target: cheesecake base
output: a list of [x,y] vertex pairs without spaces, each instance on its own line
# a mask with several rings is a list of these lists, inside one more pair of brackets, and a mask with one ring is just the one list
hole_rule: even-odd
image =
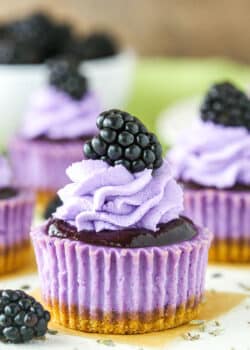
[[212,244],[209,253],[209,261],[214,262],[224,262],[243,263],[250,262],[250,241],[244,240],[232,240],[227,239],[223,240],[215,240]]
[[17,270],[22,267],[27,263],[30,256],[30,252],[31,246],[29,241],[25,241],[18,244],[8,247],[8,248],[0,246],[0,275],[11,272]]
[[41,191],[37,191],[36,196],[36,212],[37,212],[39,216],[43,216],[46,209],[50,202],[55,198],[56,194],[56,191],[42,190]]
[[165,330],[176,327],[189,322],[198,316],[201,306],[202,298],[195,302],[195,298],[191,298],[188,303],[182,304],[175,309],[174,307],[166,307],[165,310],[157,310],[145,313],[144,312],[126,313],[120,314],[116,312],[105,313],[97,310],[92,317],[87,309],[80,313],[78,312],[77,307],[68,307],[65,305],[59,306],[59,302],[53,302],[45,306],[50,310],[52,319],[55,322],[67,328],[91,333],[112,334],[140,334]]

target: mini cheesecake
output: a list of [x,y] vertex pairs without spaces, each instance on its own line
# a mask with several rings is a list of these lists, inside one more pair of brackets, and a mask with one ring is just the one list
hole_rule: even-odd
[[175,176],[183,184],[185,203],[185,214],[197,223],[213,232],[214,238],[210,253],[211,261],[234,262],[250,262],[250,223],[249,219],[250,207],[250,118],[250,101],[245,94],[229,83],[221,83],[213,86],[208,92],[201,107],[200,116],[193,127],[187,130],[170,152],[169,159],[173,166]]
[[30,249],[29,233],[32,220],[34,201],[34,196],[32,192],[11,187],[11,173],[7,161],[2,157],[0,157],[0,171],[1,175],[0,184],[0,274],[11,272],[23,266],[28,261]]
[[197,317],[204,294],[204,283],[208,252],[211,236],[208,231],[198,227],[191,221],[181,215],[183,211],[183,194],[181,188],[172,177],[169,164],[162,159],[161,147],[155,135],[151,134],[137,118],[119,110],[112,110],[101,114],[97,121],[100,134],[88,142],[84,148],[86,160],[74,164],[66,170],[71,182],[58,192],[63,203],[48,221],[39,227],[33,229],[31,233],[39,271],[43,301],[50,310],[54,321],[70,328],[88,332],[115,334],[136,334],[162,330],[178,326]]
[[97,133],[97,129],[95,123],[96,116],[100,111],[100,103],[98,97],[92,92],[88,88],[86,79],[78,73],[77,66],[71,64],[66,61],[58,61],[51,65],[49,80],[47,86],[35,94],[32,99],[28,110],[25,116],[23,125],[20,131],[11,141],[9,147],[10,158],[15,175],[16,173],[15,182],[16,186],[31,189],[37,193],[37,201],[41,212],[55,195],[58,189],[64,186],[67,182],[65,171],[71,164],[82,159],[82,148],[85,141]]

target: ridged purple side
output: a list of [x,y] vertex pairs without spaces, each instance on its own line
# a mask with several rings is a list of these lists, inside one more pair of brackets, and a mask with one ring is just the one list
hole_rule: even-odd
[[3,249],[6,247],[11,247],[12,245],[16,245],[22,242],[29,240],[29,234],[32,221],[34,204],[34,196],[31,192],[23,190],[15,197],[8,199],[4,200],[0,200],[0,248]]
[[37,190],[51,190],[56,191],[60,188],[66,185],[69,181],[65,173],[66,168],[74,162],[80,161],[84,158],[83,153],[83,141],[55,142],[46,141],[28,140],[20,138],[14,138],[9,146],[10,158],[15,176],[15,184],[20,187],[31,188]]
[[184,189],[185,207],[185,215],[190,218],[203,227],[207,227],[214,235],[214,239],[222,240],[226,239],[239,240],[245,240],[249,245],[250,239],[250,191],[246,192],[241,191],[208,189],[188,189]]
[[189,241],[170,246],[129,249],[92,246],[78,241],[71,241],[66,239],[52,238],[45,234],[45,225],[33,230],[31,234],[36,255],[43,298],[45,302],[53,308],[53,303],[59,304],[60,310],[65,310],[65,305],[70,310],[73,306],[77,309],[79,317],[87,314],[91,317],[112,311],[119,314],[140,312],[159,311],[159,319],[168,306],[176,309],[180,304],[185,304],[193,300],[193,305],[189,304],[189,308],[198,303],[204,291],[204,281],[207,262],[208,250],[211,238],[210,234],[201,230],[195,238]]

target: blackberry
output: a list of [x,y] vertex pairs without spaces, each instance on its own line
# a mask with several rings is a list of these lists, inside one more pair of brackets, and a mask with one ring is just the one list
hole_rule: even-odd
[[0,64],[14,64],[33,63],[37,63],[39,59],[35,52],[34,52],[30,49],[18,44],[15,42],[9,39],[3,39],[1,40],[0,41]]
[[48,205],[46,209],[45,210],[44,215],[43,215],[45,219],[49,219],[56,210],[58,207],[62,205],[62,202],[58,195],[56,195]]
[[50,313],[43,308],[41,304],[37,302],[34,298],[28,295],[24,292],[20,290],[0,290],[0,339],[6,342],[13,343],[21,343],[29,341],[37,337],[41,337],[46,335],[48,323],[50,319]]
[[82,45],[82,37],[80,37],[73,35],[70,41],[66,42],[65,45],[64,49],[62,53],[63,56],[73,58],[79,62],[79,63],[83,60]]
[[49,57],[53,57],[57,55],[61,55],[65,52],[65,48],[72,42],[73,38],[73,36],[71,28],[68,24],[64,23],[60,24],[58,24],[54,26],[53,37],[53,47],[50,47]]
[[76,39],[72,47],[69,48],[74,56],[78,57],[79,60],[85,60],[94,59],[112,56],[118,52],[118,48],[116,42],[113,37],[108,34],[99,32],[97,33],[92,33],[85,37],[80,37]]
[[41,61],[45,58],[49,49],[52,45],[54,26],[52,22],[48,16],[39,12],[22,19],[11,22],[7,25],[6,31],[8,36],[13,39],[16,43],[32,48],[32,50],[37,52],[40,56]]
[[81,99],[87,91],[87,82],[86,78],[81,75],[78,71],[77,67],[74,63],[67,60],[59,60],[50,64],[50,84],[58,89],[63,91],[70,95],[73,99]]
[[144,170],[145,168],[154,169],[159,168],[162,163],[162,148],[156,136],[148,131],[144,125],[135,117],[126,112],[115,109],[113,109],[102,113],[97,119],[97,126],[100,131],[99,135],[86,142],[84,146],[84,153],[87,158],[92,159],[100,159],[105,161],[112,166],[118,165],[122,165],[132,172],[138,172]]
[[201,107],[201,116],[202,120],[206,121],[210,121],[216,124],[220,124],[226,126],[231,126],[236,127],[243,126],[250,130],[250,101],[246,95],[242,91],[238,90],[235,86],[228,82],[223,82],[212,86],[205,97]]

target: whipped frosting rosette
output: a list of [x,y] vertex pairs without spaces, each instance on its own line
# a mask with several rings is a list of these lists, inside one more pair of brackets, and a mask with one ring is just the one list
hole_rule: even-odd
[[[180,140],[169,153],[169,160],[172,164],[175,177],[184,184],[185,204],[185,214],[201,225],[209,228],[214,234],[214,240],[211,252],[211,259],[223,261],[250,261],[250,223],[249,219],[250,201],[250,133],[246,121],[244,124],[244,114],[248,104],[250,109],[250,102],[244,98],[246,107],[241,111],[239,104],[240,98],[236,89],[235,93],[238,97],[229,108],[225,107],[229,98],[233,99],[231,94],[224,92],[228,89],[222,84],[216,86],[216,100],[222,113],[213,110],[214,97],[208,92],[207,105],[209,102],[211,119],[204,119],[204,112],[200,112],[203,119],[197,121],[185,134],[181,135]],[[238,117],[237,122],[232,122],[234,114],[230,113],[237,113]]]
[[[131,154],[126,149],[116,165],[110,164],[110,160],[104,160],[88,150],[92,143],[97,151],[95,137],[85,149],[85,154],[89,159],[75,163],[67,169],[67,174],[71,182],[58,192],[62,203],[50,220],[33,230],[31,234],[35,250],[41,284],[43,301],[51,309],[53,320],[67,327],[89,332],[120,334],[143,333],[162,330],[180,325],[196,317],[204,294],[204,282],[208,251],[211,237],[208,231],[199,228],[189,220],[181,216],[183,209],[183,193],[181,188],[173,178],[169,164],[160,158],[157,138],[151,137],[151,143],[146,145],[146,137],[142,145],[142,135],[151,136],[144,126],[139,125],[138,120],[124,112],[115,110],[106,112],[104,126],[116,127],[117,140],[121,140],[120,134],[124,136],[123,128],[140,135],[132,146],[141,145],[142,152],[137,164],[126,162],[122,159],[127,153],[127,160],[131,159]],[[158,154],[157,160],[150,155],[150,159],[154,161],[153,167],[138,171],[138,164],[146,163],[149,148]],[[115,141],[107,147],[107,155],[111,158],[118,154],[118,145]],[[118,123],[117,114],[123,118],[124,123]],[[122,137],[123,146],[127,143]],[[132,138],[126,134],[127,140]]]
[[34,203],[34,198],[31,192],[24,190],[20,190],[13,187],[12,182],[13,176],[8,162],[4,157],[0,155],[0,274],[9,272],[21,267],[26,262],[28,257],[27,252],[29,252],[29,234],[32,218]]
[[[15,182],[18,186],[30,188],[37,192],[41,201],[55,195],[56,191],[67,183],[67,178],[65,174],[66,168],[73,163],[82,159],[82,150],[83,142],[90,137],[96,134],[97,130],[95,122],[96,118],[100,111],[100,105],[98,97],[92,92],[87,89],[86,81],[73,68],[61,65],[51,70],[50,84],[34,94],[27,112],[23,120],[23,124],[19,133],[11,142],[9,148],[12,165],[16,175]],[[56,74],[53,70],[57,69]]]
[[171,174],[169,165],[165,162],[159,170],[152,177],[152,169],[147,169],[139,173],[131,174],[122,164],[115,167],[109,166],[106,162],[99,160],[87,160],[78,163],[74,163],[67,171],[68,176],[72,182],[59,191],[59,195],[64,204],[57,209],[55,216],[60,219],[64,220],[76,227],[78,231],[86,230],[99,232],[105,230],[120,230],[124,228],[129,228],[133,229],[142,228],[153,231],[157,231],[157,224],[164,223],[178,218],[183,209],[183,197],[181,189],[176,183]]
[[174,165],[175,176],[186,182],[191,182],[208,187],[215,187],[219,189],[231,188],[238,184],[249,186],[250,182],[250,135],[248,130],[243,127],[226,127],[222,125],[217,125],[211,122],[206,122],[198,120],[186,135],[182,135],[178,143],[170,153],[170,159]]
[[83,138],[89,138],[97,133],[96,118],[100,111],[100,105],[97,96],[92,92],[87,92],[82,99],[76,100],[64,92],[57,89],[51,86],[47,86],[36,94],[30,104],[30,108],[24,118],[23,128],[21,130],[21,135],[27,139],[33,139],[41,137],[56,141],[57,140],[69,140]]

